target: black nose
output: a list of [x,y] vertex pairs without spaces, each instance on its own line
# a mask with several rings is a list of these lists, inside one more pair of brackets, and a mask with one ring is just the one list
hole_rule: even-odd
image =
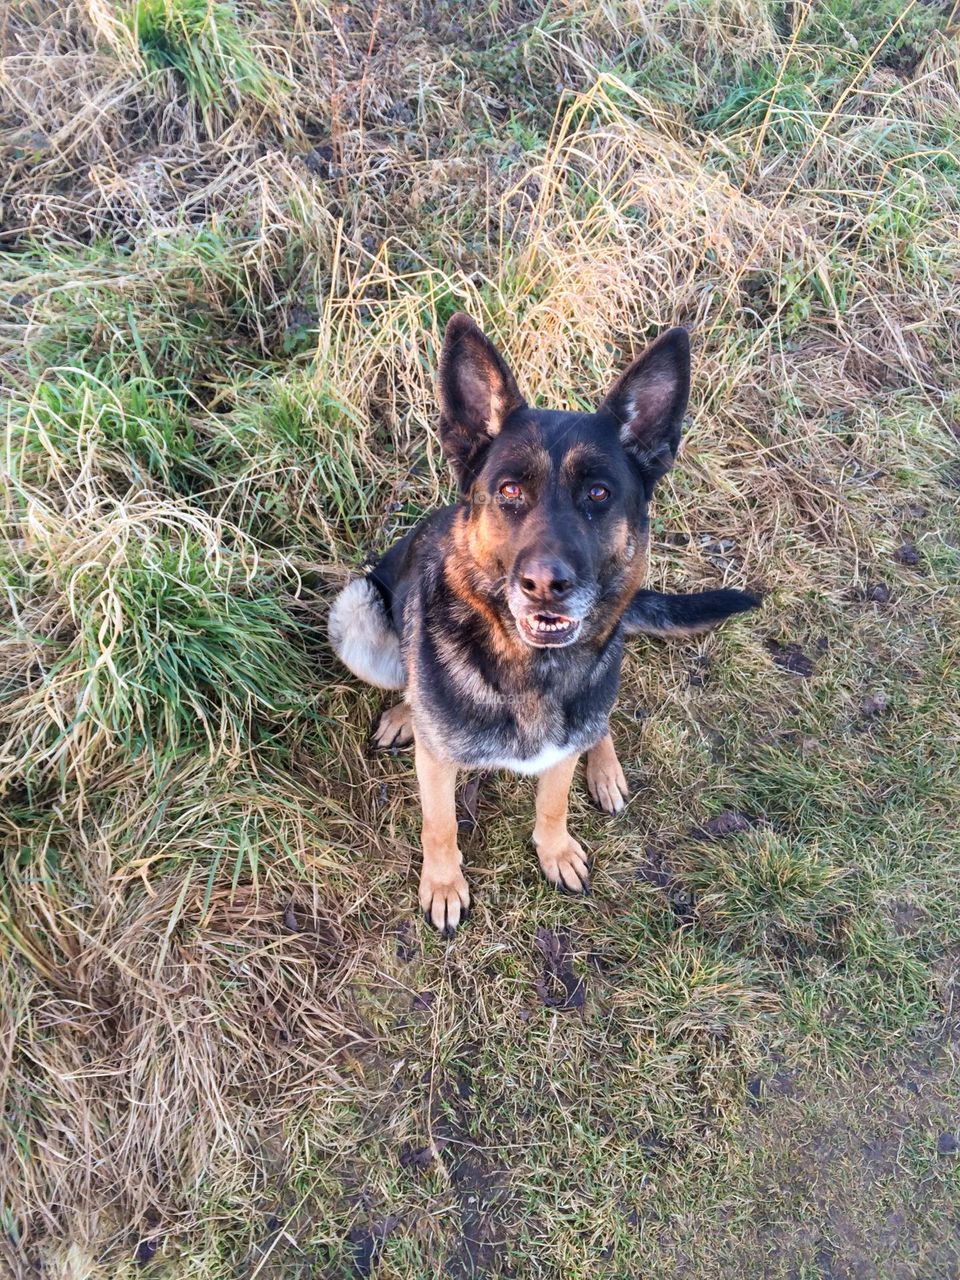
[[519,584],[524,594],[529,598],[538,602],[559,602],[568,596],[574,585],[574,574],[571,568],[562,561],[551,559],[530,559],[524,563],[519,573]]

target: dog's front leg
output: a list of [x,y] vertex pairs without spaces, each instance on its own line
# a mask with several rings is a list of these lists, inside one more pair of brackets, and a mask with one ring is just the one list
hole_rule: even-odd
[[416,739],[415,760],[422,807],[422,836],[423,862],[419,891],[419,901],[425,916],[445,937],[451,937],[469,905],[469,891],[462,869],[462,857],[457,844],[457,822],[455,792],[457,766],[434,756]]
[[579,757],[572,754],[539,776],[536,802],[536,820],[533,835],[533,840],[542,870],[548,879],[557,887],[575,893],[589,891],[589,877],[586,853],[567,831],[568,795]]

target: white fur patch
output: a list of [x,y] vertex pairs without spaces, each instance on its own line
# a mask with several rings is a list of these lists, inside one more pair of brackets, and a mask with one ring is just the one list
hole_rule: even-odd
[[528,776],[539,775],[573,754],[569,747],[558,747],[552,744],[548,744],[535,756],[523,760],[508,758],[497,761],[496,767],[508,770]]
[[365,578],[351,581],[334,600],[328,619],[328,633],[331,644],[338,657],[349,670],[361,679],[377,687],[393,690],[403,689],[406,684],[406,674],[401,654],[399,637],[390,622],[382,598],[374,585]]

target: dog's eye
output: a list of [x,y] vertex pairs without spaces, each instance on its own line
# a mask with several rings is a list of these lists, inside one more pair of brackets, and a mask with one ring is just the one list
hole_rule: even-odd
[[601,484],[595,484],[590,487],[587,495],[590,500],[598,503],[606,501],[610,497],[610,492],[608,488]]
[[500,486],[499,492],[502,497],[510,501],[516,501],[522,498],[523,492],[522,486],[515,482],[506,482]]

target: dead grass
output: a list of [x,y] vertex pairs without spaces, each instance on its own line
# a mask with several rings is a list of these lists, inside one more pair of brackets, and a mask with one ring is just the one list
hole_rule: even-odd
[[[957,367],[960,350],[960,71],[952,22],[926,6],[649,4],[399,8],[99,3],[13,6],[0,22],[0,374],[5,392],[3,584],[0,946],[7,1014],[0,1038],[0,1210],[13,1274],[215,1276],[380,1275],[665,1275],[927,1275],[905,1255],[866,1252],[849,1222],[824,1245],[838,1203],[832,1194],[781,1196],[789,1259],[774,1259],[743,1217],[779,1176],[766,1136],[749,1132],[747,1081],[787,1070],[828,1110],[832,1087],[882,1089],[887,1058],[942,1040],[925,1117],[950,1113],[957,932]],[[763,586],[764,613],[698,644],[632,649],[615,733],[638,787],[622,821],[603,824],[578,796],[575,819],[598,863],[592,904],[560,900],[538,881],[528,847],[530,788],[506,777],[485,784],[471,862],[475,918],[450,949],[415,920],[416,807],[410,762],[365,753],[378,696],[347,681],[318,637],[330,590],[451,491],[433,431],[435,358],[447,315],[469,310],[504,347],[528,395],[561,408],[593,402],[625,359],[667,323],[692,327],[697,376],[682,460],[656,501],[653,583]],[[949,1270],[951,1163],[919,1153],[893,1211],[926,1197],[916,1253]],[[719,836],[708,823],[723,812],[742,816]]]

